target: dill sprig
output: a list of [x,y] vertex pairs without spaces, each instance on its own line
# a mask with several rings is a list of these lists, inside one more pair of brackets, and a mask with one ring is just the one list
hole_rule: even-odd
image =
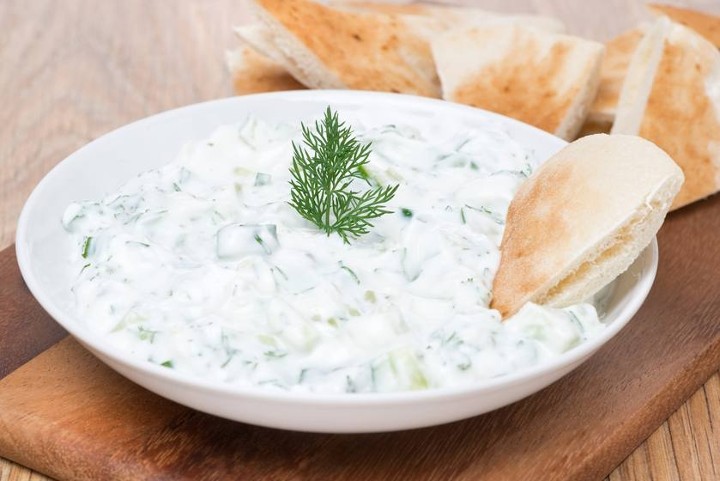
[[395,196],[398,186],[377,187],[361,192],[351,189],[354,179],[367,180],[364,168],[371,152],[371,144],[362,144],[354,137],[351,128],[338,120],[338,114],[328,107],[321,122],[316,120],[314,131],[301,123],[303,142],[307,149],[293,142],[293,159],[291,169],[291,200],[289,204],[303,217],[312,222],[329,235],[334,232],[340,235],[345,243],[349,243],[349,239],[368,233],[373,224],[371,220],[390,213],[385,204]]

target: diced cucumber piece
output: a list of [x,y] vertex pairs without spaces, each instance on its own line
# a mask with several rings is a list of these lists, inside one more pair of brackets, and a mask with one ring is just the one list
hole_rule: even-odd
[[92,236],[87,236],[89,237],[86,237],[83,243],[81,254],[82,257],[87,259],[88,257],[94,253],[95,248]]
[[263,186],[269,184],[271,181],[272,177],[270,174],[262,173],[257,173],[255,179],[254,186]]
[[319,334],[313,325],[308,322],[301,322],[297,323],[294,323],[286,327],[280,334],[283,340],[289,345],[298,350],[306,352],[310,351],[316,344],[320,338]]
[[413,390],[427,389],[429,385],[428,381],[424,374],[419,360],[412,350],[405,348],[392,351],[389,355],[390,366],[397,380],[398,384]]
[[62,225],[66,231],[72,231],[73,227],[73,222],[78,219],[84,216],[84,208],[80,204],[76,203],[71,203],[65,210],[62,217]]

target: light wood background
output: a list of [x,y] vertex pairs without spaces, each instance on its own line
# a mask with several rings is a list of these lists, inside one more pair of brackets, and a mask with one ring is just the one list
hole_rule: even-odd
[[[18,213],[31,189],[53,165],[80,146],[123,124],[154,113],[190,103],[232,95],[230,80],[224,65],[224,51],[237,45],[230,27],[246,18],[241,0],[0,0],[0,249],[12,244]],[[720,480],[720,375],[716,374],[640,447],[608,477],[612,480]],[[540,13],[557,16],[567,23],[569,32],[603,40],[648,17],[640,0],[463,0],[467,4],[513,13]],[[43,476],[0,458],[0,481],[48,480]],[[687,0],[680,3],[720,14],[719,0]]]

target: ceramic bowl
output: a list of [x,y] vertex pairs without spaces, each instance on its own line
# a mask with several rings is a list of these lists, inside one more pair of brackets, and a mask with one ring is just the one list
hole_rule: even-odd
[[64,209],[71,201],[103,197],[139,173],[169,163],[186,143],[203,139],[219,126],[240,122],[249,112],[269,121],[298,121],[318,117],[329,104],[338,110],[410,124],[430,118],[459,125],[481,126],[489,122],[498,124],[539,159],[545,159],[563,147],[565,142],[547,133],[517,121],[485,111],[447,102],[404,95],[348,91],[306,91],[262,94],[218,100],[189,106],[155,115],[120,128],[97,139],[60,162],[37,186],[28,199],[19,220],[16,242],[18,264],[27,285],[45,310],[84,346],[114,370],[140,385],[162,396],[195,409],[234,420],[271,427],[316,432],[369,432],[399,430],[440,424],[474,416],[507,405],[542,389],[580,365],[622,329],[643,303],[654,280],[658,259],[657,245],[654,241],[629,269],[615,281],[604,312],[605,330],[598,336],[572,349],[551,361],[508,375],[458,387],[406,392],[354,394],[305,394],[269,391],[262,388],[244,388],[194,377],[130,357],[90,331],[74,313],[70,288],[73,277],[66,262],[73,246],[60,221]]

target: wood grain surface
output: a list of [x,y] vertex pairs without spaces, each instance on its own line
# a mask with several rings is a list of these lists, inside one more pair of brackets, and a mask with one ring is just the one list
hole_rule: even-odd
[[[236,44],[229,26],[244,20],[243,3],[237,0],[4,0],[0,4],[0,120],[4,128],[0,130],[0,247],[9,246],[14,235],[17,215],[30,190],[51,167],[69,153],[107,131],[143,116],[189,103],[231,95],[230,81],[224,67],[223,51]],[[673,480],[720,479],[720,378],[717,373],[610,475],[612,481],[639,479]],[[568,24],[570,32],[603,40],[646,17],[640,1],[617,0],[582,2],[573,0],[467,0],[463,2],[507,12],[534,12],[558,16]],[[0,459],[0,481],[38,480],[47,478]],[[715,0],[676,2],[720,13],[720,3]],[[12,426],[0,425],[0,429],[12,430]]]

